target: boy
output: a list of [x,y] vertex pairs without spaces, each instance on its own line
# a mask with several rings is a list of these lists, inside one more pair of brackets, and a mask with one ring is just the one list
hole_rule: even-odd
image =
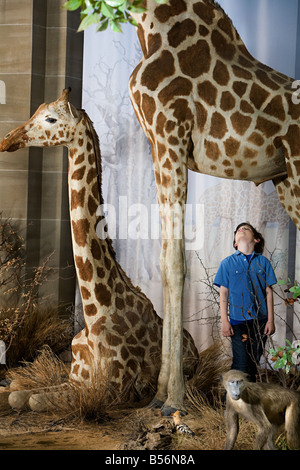
[[[260,360],[267,337],[275,332],[274,317],[273,294],[271,286],[277,282],[273,269],[268,259],[263,256],[264,240],[261,234],[247,222],[238,225],[234,233],[234,240],[233,244],[236,252],[222,261],[215,278],[214,284],[220,287],[220,304],[222,331],[223,337],[231,337],[233,358],[232,368],[248,373],[251,381],[256,382],[257,365]],[[228,302],[229,304],[230,320],[228,320]]]

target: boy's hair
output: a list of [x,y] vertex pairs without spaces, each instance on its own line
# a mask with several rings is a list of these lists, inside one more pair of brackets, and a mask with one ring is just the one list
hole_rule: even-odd
[[233,245],[236,250],[237,248],[235,245],[235,236],[240,227],[247,225],[252,231],[255,239],[259,239],[260,240],[259,242],[255,244],[255,252],[261,254],[263,253],[264,247],[265,242],[263,237],[262,234],[257,231],[250,223],[246,222],[245,223],[241,223],[237,226],[235,232],[234,230],[234,234]]

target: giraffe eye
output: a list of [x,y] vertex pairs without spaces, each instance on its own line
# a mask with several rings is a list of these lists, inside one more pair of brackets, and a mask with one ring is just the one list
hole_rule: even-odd
[[53,124],[57,122],[57,119],[49,117],[47,117],[46,120],[46,122]]

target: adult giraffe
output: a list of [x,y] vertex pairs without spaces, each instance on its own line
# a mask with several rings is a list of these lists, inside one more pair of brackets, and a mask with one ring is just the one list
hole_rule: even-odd
[[184,209],[187,193],[187,180],[188,168],[198,172],[219,177],[252,181],[256,184],[269,180],[273,180],[283,205],[296,225],[300,229],[300,106],[293,103],[292,79],[264,65],[250,55],[236,30],[222,8],[212,0],[170,0],[168,4],[158,5],[155,0],[147,0],[143,3],[147,9],[145,13],[132,15],[138,23],[137,31],[143,54],[143,58],[132,74],[129,86],[132,103],[141,125],[151,144],[158,199],[160,205],[162,229],[161,273],[164,296],[164,314],[162,364],[159,379],[160,389],[165,391],[161,398],[165,408],[183,409],[184,384],[182,370],[182,327],[183,289],[186,272],[184,238]]

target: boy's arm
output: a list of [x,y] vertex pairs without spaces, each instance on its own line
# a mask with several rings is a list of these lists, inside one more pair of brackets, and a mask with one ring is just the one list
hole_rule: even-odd
[[228,288],[221,286],[220,289],[220,308],[221,316],[222,330],[222,334],[224,337],[228,337],[233,335],[233,330],[228,319]]
[[270,336],[270,335],[274,334],[275,330],[274,315],[274,308],[273,291],[271,287],[267,286],[266,291],[266,298],[267,306],[268,318],[267,323],[266,323],[264,332],[265,334]]

